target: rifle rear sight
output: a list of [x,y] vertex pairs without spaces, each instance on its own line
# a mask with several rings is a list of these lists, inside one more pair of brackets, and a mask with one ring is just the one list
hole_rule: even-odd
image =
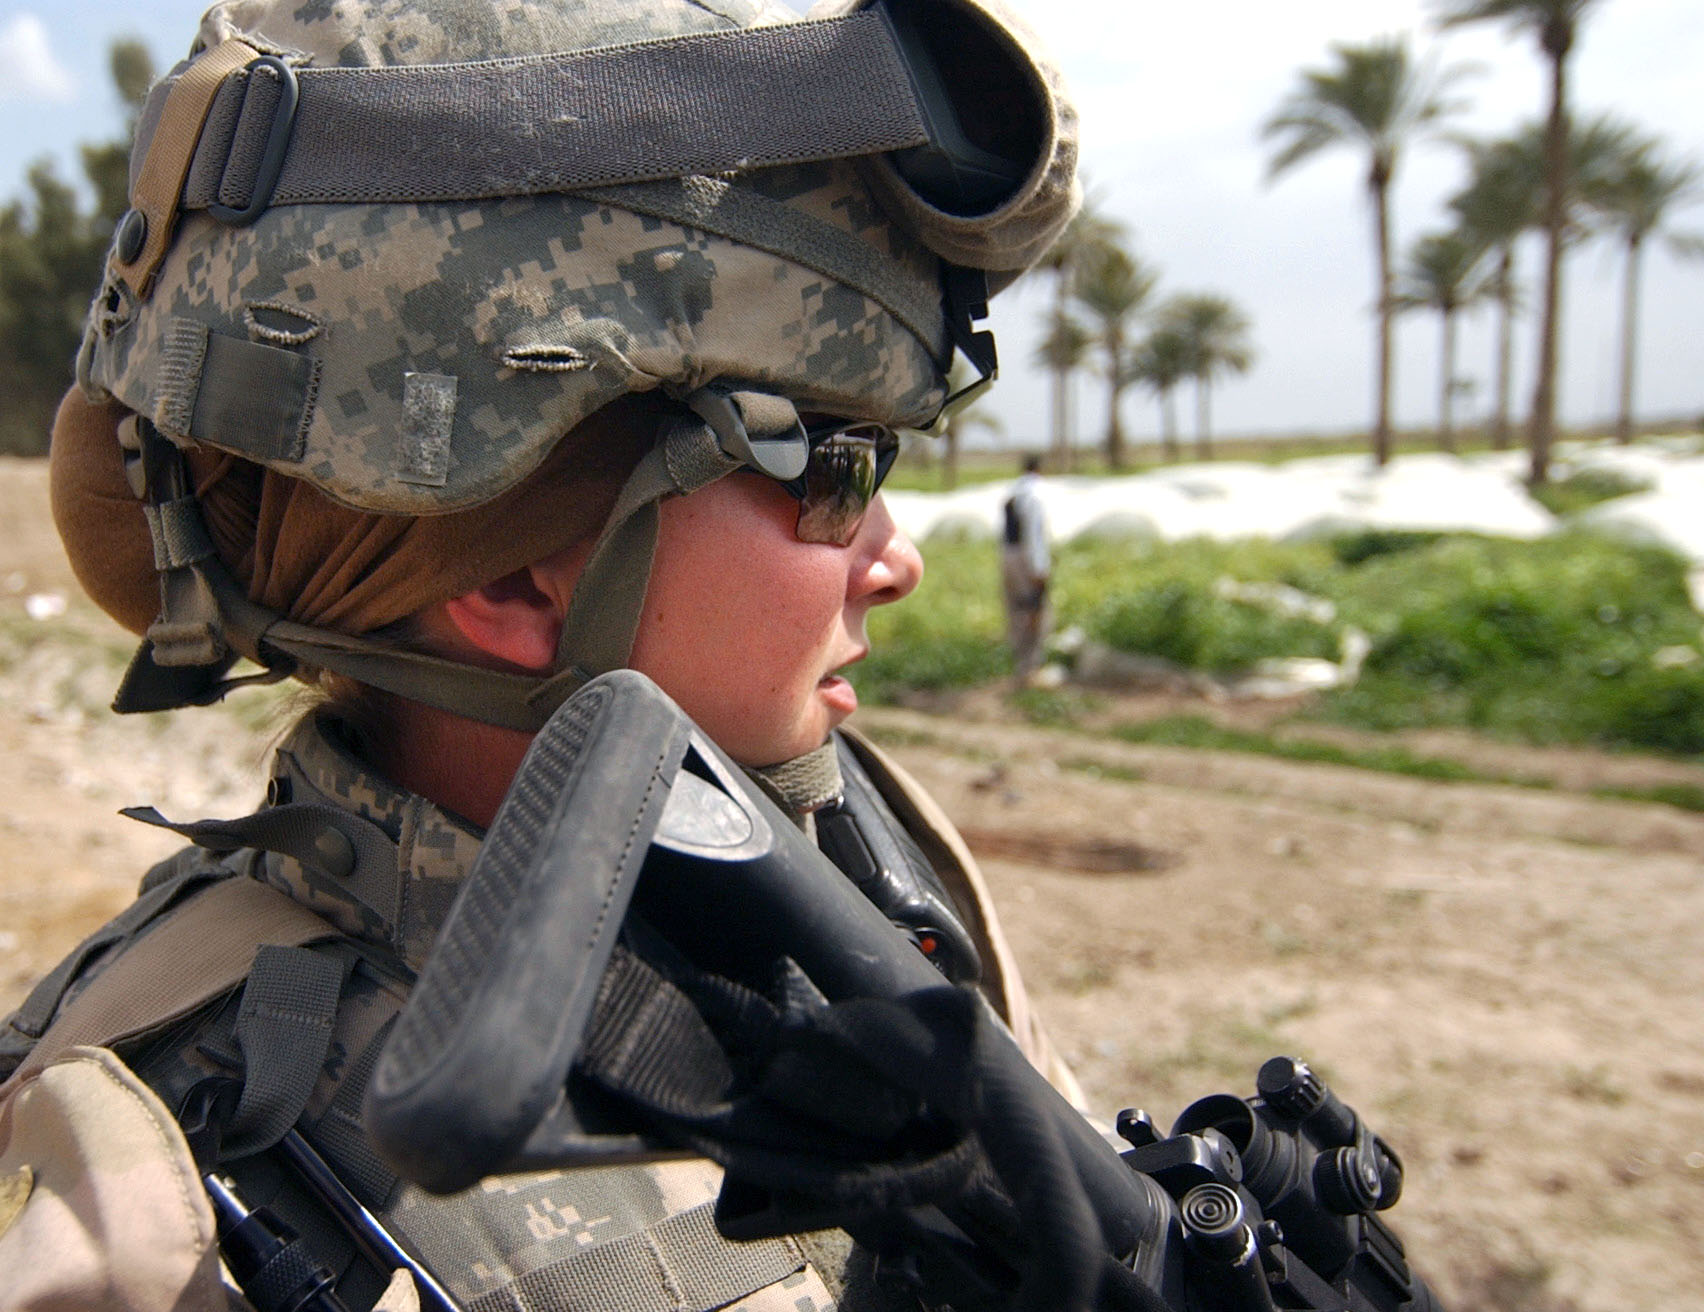
[[1218,1093],[1190,1104],[1163,1138],[1148,1113],[1129,1109],[1118,1114],[1116,1131],[1132,1146],[1120,1155],[1129,1166],[1155,1179],[1178,1204],[1178,1223],[1207,1307],[1270,1309],[1331,1307],[1420,1312],[1435,1306],[1425,1286],[1410,1276],[1401,1243],[1375,1214],[1395,1204],[1402,1190],[1402,1165],[1393,1151],[1301,1061],[1280,1055],[1264,1063],[1257,1074],[1255,1098]]

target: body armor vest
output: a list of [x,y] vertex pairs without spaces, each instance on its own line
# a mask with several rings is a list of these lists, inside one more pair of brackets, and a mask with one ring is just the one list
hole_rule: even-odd
[[[245,982],[208,998],[190,1017],[149,1025],[114,1042],[119,1053],[174,1111],[208,1079],[242,1079],[243,1099],[225,1133],[221,1163],[249,1205],[270,1207],[339,1275],[339,1292],[355,1307],[372,1306],[388,1279],[280,1160],[274,1145],[294,1125],[354,1195],[433,1268],[469,1312],[551,1307],[666,1308],[880,1308],[896,1305],[872,1281],[869,1260],[837,1231],[735,1245],[716,1234],[710,1215],[720,1172],[698,1159],[499,1177],[446,1199],[399,1182],[374,1154],[360,1126],[361,1096],[372,1065],[480,837],[466,826],[373,778],[338,746],[336,725],[304,724],[280,752],[266,808],[242,821],[173,826],[200,843],[152,871],[137,906],[98,933],[43,984],[0,1033],[0,1074],[9,1074],[47,1028],[131,944],[166,926],[213,883],[257,879],[325,918],[324,932],[312,946],[263,948]],[[817,817],[821,849],[956,983],[981,979],[997,1010],[1010,1019],[1012,982],[1004,948],[963,868],[952,891],[924,850],[946,851],[958,838],[923,827],[919,842],[895,813],[916,801],[866,742],[838,739],[846,796]]]

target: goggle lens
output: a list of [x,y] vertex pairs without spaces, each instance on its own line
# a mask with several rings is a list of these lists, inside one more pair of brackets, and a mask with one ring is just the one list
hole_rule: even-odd
[[800,502],[796,533],[800,541],[847,546],[855,537],[898,452],[898,436],[882,425],[866,423],[808,432],[810,447],[806,470],[801,477],[783,484]]

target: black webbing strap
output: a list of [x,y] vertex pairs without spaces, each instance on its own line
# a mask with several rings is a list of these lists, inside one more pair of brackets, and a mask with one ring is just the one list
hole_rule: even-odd
[[395,883],[399,846],[379,826],[354,813],[325,802],[299,801],[265,808],[248,816],[230,820],[170,821],[152,807],[123,808],[119,814],[173,832],[200,846],[219,853],[251,848],[277,853],[334,878],[343,891],[388,924],[396,922],[398,893]]
[[242,1095],[222,1141],[222,1157],[230,1161],[270,1148],[294,1125],[308,1102],[329,1050],[333,1024],[350,959],[289,946],[265,945],[258,950],[244,990],[235,1029],[235,1039],[243,1054],[244,1072]]
[[[892,30],[883,14],[868,10],[840,18],[693,34],[584,51],[467,63],[293,70],[297,89],[286,152],[269,203],[427,201],[560,192],[596,186],[886,152],[926,143],[928,129]],[[183,208],[253,206],[256,176],[265,174],[277,113],[289,111],[275,65],[262,76],[252,69],[227,77],[210,111],[184,187]]]

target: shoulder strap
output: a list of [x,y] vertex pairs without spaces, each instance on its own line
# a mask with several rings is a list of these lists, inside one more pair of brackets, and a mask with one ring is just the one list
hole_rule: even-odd
[[[6,1023],[4,1035],[0,1035],[0,1050],[9,1060],[0,1069],[6,1075],[33,1047],[56,1015],[64,994],[90,963],[127,938],[134,937],[143,927],[210,882],[228,877],[231,870],[205,864],[185,863],[183,851],[154,867],[144,879],[140,895],[120,913],[90,934],[35,986]],[[193,849],[186,850],[191,856],[200,855]]]
[[0,1097],[69,1048],[80,1045],[104,1047],[189,1015],[245,980],[260,948],[266,945],[298,946],[340,935],[332,925],[282,893],[253,879],[234,875],[193,896],[100,972],[51,1024],[25,1060],[0,1089]]
[[973,854],[939,804],[908,773],[857,730],[844,725],[839,730],[905,829],[917,842],[967,919],[967,926],[979,952],[983,968],[981,987],[994,1009],[1008,1025],[1025,1055],[1069,1101],[1081,1108],[1088,1104],[1077,1080],[1053,1046],[1029,1002],[1015,959],[999,924],[988,887]]
[[818,846],[952,983],[977,984],[982,974],[978,947],[967,929],[963,898],[950,893],[933,865],[883,797],[847,739],[838,735],[830,744],[841,794],[837,801],[814,812]]

